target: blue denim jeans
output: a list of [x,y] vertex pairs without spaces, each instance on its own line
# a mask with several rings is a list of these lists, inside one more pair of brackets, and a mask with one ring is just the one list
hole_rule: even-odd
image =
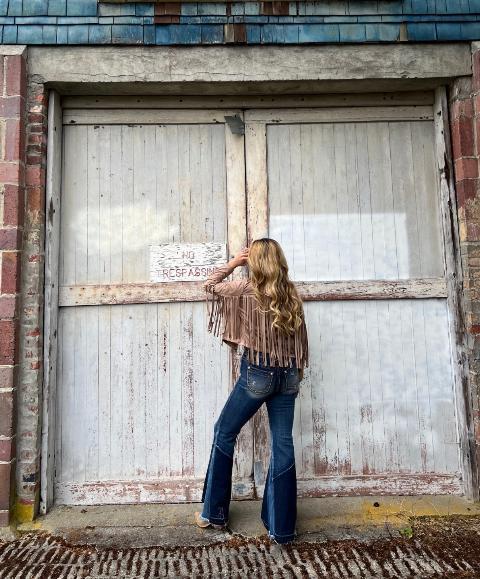
[[240,374],[214,426],[214,436],[202,494],[203,509],[201,515],[214,524],[224,524],[228,522],[232,485],[232,474],[234,447],[237,436],[244,425],[265,402],[267,407],[271,437],[271,457],[266,479],[261,512],[261,518],[270,536],[278,543],[285,543],[294,539],[296,534],[297,498],[297,487],[294,450],[292,432],[294,416],[295,401],[299,391],[299,372],[292,357],[293,367],[270,366],[268,353],[264,362],[260,352],[260,365],[248,363],[245,350],[241,360]]

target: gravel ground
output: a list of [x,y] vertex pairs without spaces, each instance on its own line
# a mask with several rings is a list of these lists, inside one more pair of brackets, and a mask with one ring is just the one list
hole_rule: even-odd
[[434,577],[445,579],[456,577],[480,578],[480,517],[451,515],[447,517],[416,517],[403,534],[386,538],[365,541],[349,539],[324,541],[312,538],[284,546],[269,542],[267,537],[247,539],[233,535],[227,540],[203,546],[125,548],[119,549],[67,544],[62,538],[53,536],[44,531],[26,533],[15,541],[0,543],[0,579],[21,578],[27,579],[48,578],[93,578],[97,579],[114,577],[131,578],[176,577],[281,578],[293,577],[360,578]]

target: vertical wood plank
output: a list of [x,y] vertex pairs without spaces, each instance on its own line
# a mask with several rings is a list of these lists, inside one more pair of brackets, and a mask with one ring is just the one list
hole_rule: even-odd
[[45,265],[44,332],[43,356],[44,360],[44,382],[42,410],[40,509],[40,514],[46,514],[54,500],[54,472],[56,456],[55,448],[57,392],[58,324],[58,300],[60,241],[60,195],[62,179],[62,115],[60,94],[52,88],[49,93],[46,184],[46,214]]

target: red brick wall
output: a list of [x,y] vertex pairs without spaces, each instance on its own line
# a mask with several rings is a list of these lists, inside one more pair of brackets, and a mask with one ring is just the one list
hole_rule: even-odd
[[0,97],[0,140],[1,144],[0,157],[0,200],[1,204],[0,253],[1,266],[0,271],[0,526],[8,524],[13,499],[16,453],[16,398],[19,355],[19,311],[20,269],[24,216],[25,168],[25,115],[26,93],[26,59],[24,54],[0,55],[0,73],[2,81],[2,93]]
[[23,246],[21,270],[22,303],[20,313],[20,339],[19,358],[21,367],[19,387],[23,403],[18,407],[17,446],[17,475],[15,512],[18,522],[27,522],[34,519],[38,511],[40,492],[40,473],[43,367],[43,321],[44,289],[44,240],[45,218],[45,176],[46,172],[48,92],[43,85],[30,79],[27,91],[26,158],[26,178]]
[[467,423],[471,424],[473,429],[471,442],[473,451],[474,483],[478,500],[480,480],[480,189],[479,185],[480,141],[480,50],[474,50],[472,56],[473,74],[471,78],[464,77],[458,79],[453,83],[450,95],[449,112],[450,117],[455,178],[464,287],[464,311],[467,334],[467,353],[469,372],[469,379],[466,404],[468,414],[471,410],[471,416],[467,416]]

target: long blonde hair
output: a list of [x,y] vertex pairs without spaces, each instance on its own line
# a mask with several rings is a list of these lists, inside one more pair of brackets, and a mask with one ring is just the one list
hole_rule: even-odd
[[273,318],[272,326],[287,334],[292,334],[302,325],[303,311],[302,301],[293,283],[288,276],[288,265],[283,251],[280,245],[276,240],[268,238],[262,238],[253,241],[250,246],[247,262],[250,278],[255,296],[264,312],[271,312]]

